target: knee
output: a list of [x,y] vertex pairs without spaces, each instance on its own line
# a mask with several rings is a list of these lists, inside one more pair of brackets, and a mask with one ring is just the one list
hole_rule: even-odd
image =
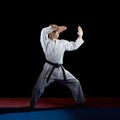
[[76,79],[74,83],[75,85],[75,86],[79,87],[80,86],[80,82],[77,80]]

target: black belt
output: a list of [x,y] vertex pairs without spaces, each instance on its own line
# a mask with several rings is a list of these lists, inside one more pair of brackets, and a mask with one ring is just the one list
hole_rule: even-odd
[[61,67],[63,72],[64,80],[66,80],[65,72],[63,66],[63,64],[54,63],[50,61],[46,60],[47,63],[53,66],[53,67],[48,76],[47,81],[48,83],[48,79],[49,80],[51,75],[53,72],[55,68]]

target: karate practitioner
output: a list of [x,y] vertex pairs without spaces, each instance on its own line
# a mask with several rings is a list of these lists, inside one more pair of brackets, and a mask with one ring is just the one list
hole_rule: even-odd
[[40,43],[41,43],[46,60],[42,71],[39,76],[37,81],[34,87],[33,86],[32,95],[30,101],[30,107],[33,108],[34,108],[38,100],[44,91],[45,88],[52,83],[52,82],[57,81],[62,84],[66,85],[70,90],[72,94],[74,99],[78,105],[80,105],[85,102],[85,99],[81,85],[78,79],[75,77],[67,70],[63,67],[63,62],[64,52],[67,51],[72,51],[78,49],[84,42],[83,38],[82,40],[83,32],[82,27],[78,26],[78,32],[77,30],[78,38],[74,41],[70,41],[62,39],[57,39],[59,38],[59,34],[66,30],[68,28],[65,26],[58,26],[55,24],[51,24],[50,26],[46,27],[41,30],[40,39]]

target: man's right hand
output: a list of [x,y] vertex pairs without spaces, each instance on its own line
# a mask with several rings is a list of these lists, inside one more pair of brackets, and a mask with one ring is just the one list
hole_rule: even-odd
[[78,30],[77,34],[78,34],[81,39],[83,35],[83,31],[81,27],[79,26],[78,25]]

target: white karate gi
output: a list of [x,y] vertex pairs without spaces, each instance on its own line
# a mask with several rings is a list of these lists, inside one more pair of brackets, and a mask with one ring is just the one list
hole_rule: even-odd
[[[64,80],[63,72],[61,68],[62,67],[55,68],[48,82],[47,83],[47,78],[50,72],[53,67],[53,66],[47,63],[45,63],[43,67],[43,69],[34,87],[32,92],[32,96],[30,101],[30,105],[34,107],[37,101],[44,91],[45,87],[49,85],[56,80],[61,83],[65,85],[70,89],[74,99],[75,99],[76,103],[81,103],[85,102],[85,98],[79,81],[68,71],[64,68],[65,73],[67,80]],[[66,51],[72,51],[78,49],[84,42],[84,40],[79,38],[79,37],[74,41],[61,40],[57,39],[56,42],[53,41],[48,38],[48,34],[52,32],[53,30],[51,26],[45,28],[43,28],[41,32],[40,39],[41,44],[45,55],[46,59],[54,63],[63,64],[63,59],[65,50]]]

